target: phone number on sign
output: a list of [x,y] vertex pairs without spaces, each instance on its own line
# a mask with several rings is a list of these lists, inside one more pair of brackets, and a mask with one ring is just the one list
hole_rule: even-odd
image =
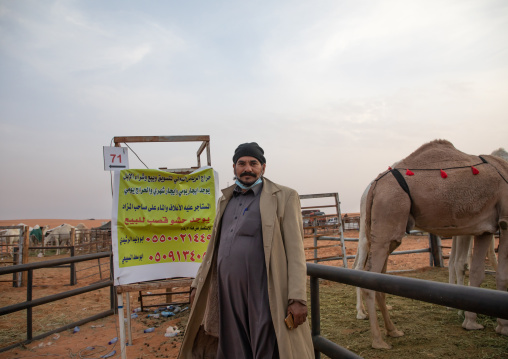
[[174,237],[162,235],[159,236],[155,235],[151,238],[147,237],[145,241],[155,243],[159,242],[172,241],[170,240],[178,241],[180,238],[184,244],[187,239],[191,244],[193,242],[200,243],[198,242],[205,243],[205,240],[209,241],[211,238],[211,234],[206,235],[204,234],[198,235],[200,234],[179,234],[178,236],[174,236]]
[[185,262],[189,261],[194,262],[201,259],[205,256],[206,252],[202,254],[195,254],[195,251],[184,250],[182,251],[169,251],[168,254],[163,254],[161,255],[158,251],[155,256],[151,255],[147,258],[151,261],[159,262],[162,260],[166,261],[170,259],[174,262]]

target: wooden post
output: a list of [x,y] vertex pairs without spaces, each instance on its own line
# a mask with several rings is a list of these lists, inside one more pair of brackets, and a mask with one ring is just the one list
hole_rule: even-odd
[[126,292],[126,313],[127,327],[127,331],[128,335],[127,336],[128,344],[130,345],[134,344],[132,342],[132,337],[131,320],[131,316],[130,297],[130,292]]
[[100,258],[98,258],[98,265],[100,278],[101,280],[103,279],[101,265]]
[[173,302],[173,295],[171,293],[173,288],[166,288],[166,293],[170,293],[166,295],[166,303],[170,304],[171,303]]
[[[76,263],[70,263],[70,286],[72,286],[76,284],[77,282]],[[75,253],[75,248],[76,247],[72,246],[70,248],[70,256],[73,257],[74,257]]]
[[76,230],[73,226],[71,229],[70,236],[70,246],[75,246],[76,236]]
[[143,305],[143,296],[142,291],[139,291],[138,302],[139,300],[140,304],[141,312],[145,311],[144,310]]
[[[13,265],[14,265],[18,264],[19,256],[19,246],[17,247],[13,247],[12,249],[13,261]],[[13,287],[16,287],[14,288],[20,287],[20,282],[19,278],[20,274],[19,272],[15,272],[14,274],[13,272]]]
[[123,293],[118,293],[117,291],[117,296],[118,316],[119,326],[120,336],[119,340],[120,342],[120,346],[121,358],[123,359],[127,359],[126,350],[126,337],[124,316],[123,297]]
[[[28,226],[24,226],[23,232],[22,253],[21,252],[22,260],[22,264],[26,264],[28,263],[29,253],[29,228]],[[22,276],[21,286],[23,286],[27,284],[28,278],[28,273],[27,271],[23,271]]]

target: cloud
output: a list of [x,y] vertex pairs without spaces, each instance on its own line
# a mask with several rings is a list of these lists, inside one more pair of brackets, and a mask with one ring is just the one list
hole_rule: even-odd
[[[488,153],[506,143],[508,53],[504,34],[508,31],[508,5],[503,1],[382,1],[322,1],[315,3],[296,1],[241,3],[228,1],[183,3],[122,1],[95,2],[79,1],[33,1],[1,2],[0,11],[0,150],[11,155],[0,159],[4,172],[17,174],[6,177],[0,187],[1,217],[51,216],[108,217],[110,212],[109,173],[102,171],[102,146],[109,145],[112,136],[147,135],[211,135],[212,163],[220,172],[222,188],[231,182],[231,156],[238,143],[256,141],[267,151],[268,177],[305,193],[340,192],[344,211],[357,211],[359,199],[366,184],[387,166],[434,138],[446,138],[466,153]],[[135,144],[131,146],[150,167],[181,167],[195,162],[195,146]],[[131,163],[143,167],[134,155]]]

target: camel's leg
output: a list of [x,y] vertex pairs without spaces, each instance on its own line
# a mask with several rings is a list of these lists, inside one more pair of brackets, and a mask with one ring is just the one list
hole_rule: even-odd
[[[386,294],[381,292],[376,292],[376,301],[383,317],[386,331],[388,336],[395,337],[399,337],[405,334],[401,331],[397,330],[390,318],[388,311],[390,308],[386,304]],[[390,254],[396,248],[400,245],[400,242],[392,242],[390,250]],[[383,268],[381,273],[386,273],[387,269],[387,260],[386,260]]]
[[456,284],[457,274],[456,276],[455,265],[456,260],[457,244],[457,236],[453,236],[452,241],[452,246],[448,264],[449,270],[449,284]]
[[[475,236],[474,245],[472,265],[470,271],[470,285],[474,287],[479,287],[483,281],[485,276],[485,259],[487,251],[491,241],[491,234],[484,234],[479,236]],[[484,328],[482,325],[476,322],[477,314],[475,313],[465,311],[465,318],[463,322],[462,327],[468,330],[475,330]]]
[[[58,247],[60,246],[60,235],[57,235],[55,239],[55,245]],[[57,256],[60,255],[60,248],[58,248],[56,250],[56,254]]]
[[[473,237],[468,235],[463,235],[461,236],[454,236],[452,244],[452,252],[450,256],[449,269],[449,283],[452,284],[464,285],[465,274],[467,267],[467,263],[471,250]],[[459,315],[463,314],[463,310],[459,310]]]
[[490,262],[490,263],[496,272],[497,272],[498,268],[498,263],[495,252],[495,238],[493,234],[492,237],[490,245],[488,249],[488,258]]
[[465,272],[466,272],[469,253],[471,246],[473,237],[468,235],[464,235],[462,236],[454,236],[452,244],[452,251],[450,256],[449,267],[449,284],[455,284],[464,285]]
[[[497,289],[502,291],[506,291],[508,287],[508,218],[502,218],[500,222],[500,232],[499,245],[498,256],[499,260],[498,265],[498,269],[496,275],[496,283]],[[503,335],[508,335],[508,320],[498,318],[497,320],[498,324],[496,328],[496,332]]]
[[386,299],[385,301],[386,294],[381,292],[376,292],[376,300],[379,308],[383,317],[387,334],[388,335],[392,337],[399,337],[404,335],[404,333],[396,328],[391,320],[389,315],[388,312],[388,307],[386,304]]
[[[382,337],[376,312],[376,299],[379,308],[383,316],[387,332],[390,336],[397,337],[404,335],[404,333],[396,329],[389,316],[384,297],[372,290],[367,290],[363,290],[368,313],[370,313],[369,317],[372,339],[372,347],[376,349],[391,349],[391,345],[385,342]],[[386,266],[389,253],[393,250],[390,246],[389,242],[371,243],[371,245],[368,262],[367,261],[366,269],[372,272],[382,273],[386,271]],[[393,245],[394,248],[399,245]]]
[[391,349],[391,346],[382,339],[382,337],[376,312],[375,303],[375,298],[376,292],[372,290],[362,289],[363,295],[367,308],[368,313],[370,313],[369,318],[372,340],[372,347],[376,349]]
[[363,303],[363,299],[361,287],[357,287],[356,290],[357,297],[356,306],[357,313],[356,318],[360,320],[367,319],[368,317],[368,313]]
[[[359,270],[363,270],[369,249],[369,247],[366,238],[364,234],[362,239],[361,233],[360,235],[355,262],[353,268]],[[361,288],[357,287],[356,291],[357,295],[356,306],[357,314],[356,319],[364,319],[369,318],[362,299],[362,293]]]
[[[382,182],[377,182],[377,185],[371,189],[367,198],[367,202],[372,199],[370,212],[371,216],[366,230],[370,243],[369,254],[365,267],[366,271],[381,273],[386,267],[388,256],[401,242],[403,235],[407,228],[410,217],[410,208],[411,204],[408,196],[400,187],[393,176],[389,176]],[[372,347],[388,349],[392,347],[382,339],[376,313],[375,292],[371,290],[364,291],[369,317],[372,339]],[[389,317],[388,311],[383,300],[377,302],[382,313],[389,332],[404,335],[396,330]]]
[[[467,268],[471,269],[472,265],[473,247],[473,238],[475,237],[471,237],[469,241],[468,251],[466,255],[467,261],[467,265],[466,270]],[[461,237],[463,236],[458,236]],[[464,238],[466,237],[465,235]]]
[[43,254],[44,256],[46,252],[46,248],[48,244],[49,242],[50,244],[50,242],[49,238],[44,238],[43,241],[43,245],[44,249],[42,250]]
[[[356,256],[353,268],[359,270],[363,270],[366,262],[369,251],[369,245],[368,240],[366,234],[366,225],[365,221],[366,215],[366,203],[368,192],[372,184],[369,184],[362,195],[360,205],[359,239],[358,243]],[[356,306],[357,315],[356,318],[360,320],[366,319],[368,318],[368,314],[363,303],[362,296],[362,292],[361,288],[357,287],[356,290],[357,295]]]
[[[372,347],[376,349],[391,349],[391,346],[383,340],[379,326],[376,310],[376,304],[375,302],[376,292],[372,290],[362,289],[363,295],[369,316],[369,321],[371,330],[372,342]],[[372,258],[373,254],[372,249],[378,246],[371,246],[371,249],[366,267],[368,271],[381,273],[388,256],[388,248],[377,251],[373,252],[379,254]]]

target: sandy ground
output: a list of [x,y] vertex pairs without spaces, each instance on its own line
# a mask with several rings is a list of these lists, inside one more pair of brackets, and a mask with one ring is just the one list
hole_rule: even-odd
[[[118,316],[110,316],[81,326],[79,331],[67,330],[62,332],[0,354],[0,358],[35,358],[39,357],[64,358],[99,358],[114,352],[112,358],[120,358],[120,344],[107,344],[114,338],[120,338]],[[132,319],[132,333],[133,345],[127,347],[127,358],[177,358],[182,333],[175,337],[164,337],[166,330],[169,326],[184,329],[189,311],[187,310],[172,317],[166,318],[151,318],[147,317],[151,312],[137,313],[139,317]],[[109,292],[103,288],[100,293],[94,292],[42,306],[41,310],[58,312],[65,316],[95,314],[109,308]],[[71,288],[62,286],[68,283],[69,274],[61,269],[50,269],[41,274],[36,274],[35,283],[39,286],[34,289],[34,298],[46,295]],[[388,270],[403,270],[420,268],[429,266],[429,253],[390,256]],[[52,227],[64,223],[72,224],[83,223],[90,227],[98,226],[108,220],[71,220],[67,219],[57,220],[22,220],[0,221],[0,225],[8,225],[17,224],[21,222],[31,226],[35,224],[43,225],[48,224]],[[1,282],[2,294],[0,298],[0,307],[26,300],[26,288],[14,288]],[[26,317],[23,312],[19,312],[0,318],[0,331],[10,330],[13,326],[26,326]],[[412,236],[405,238],[399,250],[403,250],[428,247],[428,236]],[[319,242],[320,246],[330,246],[318,251],[318,258],[341,254],[341,247],[335,241]],[[356,254],[356,242],[346,242],[347,255]],[[132,308],[139,307],[138,292],[130,294]],[[344,232],[345,238],[358,238],[358,230]],[[314,247],[313,237],[307,237],[304,244],[306,248]],[[314,249],[308,249],[305,254],[310,262],[314,256]],[[336,261],[322,262],[322,264],[342,266],[342,262]],[[144,334],[144,330],[151,327],[155,328],[153,332]],[[89,284],[86,280],[78,281],[78,285]],[[443,240],[444,247],[452,243],[448,240]],[[44,258],[31,257],[32,261],[48,259]],[[347,262],[350,269],[353,264],[353,258]],[[443,249],[444,254],[448,254],[450,249]],[[38,312],[37,307],[34,311],[34,318]]]
[[24,224],[32,228],[36,225],[42,226],[49,225],[51,229],[65,223],[75,226],[80,223],[83,223],[88,228],[98,227],[107,222],[109,222],[109,219],[22,219],[18,220],[0,220],[0,226],[8,226]]

